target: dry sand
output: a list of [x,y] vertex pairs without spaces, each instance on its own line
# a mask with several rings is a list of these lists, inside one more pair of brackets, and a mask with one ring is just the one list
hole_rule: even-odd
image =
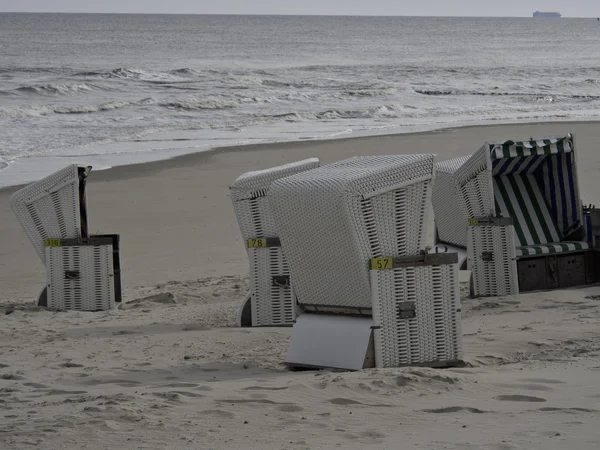
[[52,312],[37,309],[32,302],[44,283],[43,267],[9,209],[8,198],[13,190],[0,191],[0,449],[330,449],[551,449],[588,450],[600,448],[600,287],[539,293],[499,299],[463,300],[463,325],[466,368],[441,370],[415,368],[370,370],[355,373],[313,372],[290,373],[282,365],[291,329],[233,329],[236,312],[247,288],[247,261],[228,195],[228,184],[243,172],[317,155],[324,163],[359,154],[434,152],[442,159],[474,152],[486,139],[517,138],[576,132],[581,186],[585,203],[600,203],[597,176],[600,160],[595,144],[600,141],[598,124],[564,123],[469,128],[422,134],[228,149],[178,158],[171,161],[92,172],[88,192],[92,231],[121,233],[125,303],[114,311],[98,313]]

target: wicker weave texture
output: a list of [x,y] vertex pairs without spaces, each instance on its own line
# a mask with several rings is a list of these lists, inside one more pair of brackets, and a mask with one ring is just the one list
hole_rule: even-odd
[[46,258],[48,307],[52,309],[63,310],[94,311],[114,309],[115,301],[113,259],[113,245],[100,245],[96,246],[87,245],[83,246],[45,247]]
[[280,326],[293,324],[296,317],[296,309],[294,292],[292,287],[274,286],[272,282],[272,276],[289,276],[289,268],[282,251],[281,247],[273,247],[269,248],[252,248],[248,249],[250,264],[251,282],[252,326]]
[[[506,226],[480,226],[468,227],[468,257],[467,261],[468,269],[472,271],[474,296],[498,296],[515,295],[519,293],[517,268],[516,263],[516,246],[514,225]],[[486,260],[490,254],[492,260]]]
[[299,304],[364,308],[371,308],[368,260],[374,257],[417,254],[424,245],[427,229],[427,203],[431,197],[431,183],[434,171],[432,155],[396,155],[384,156],[355,157],[276,181],[270,187],[269,202],[290,267],[295,291]]
[[471,155],[468,155],[460,157],[442,161],[436,163],[435,168],[436,166],[436,177],[440,172],[444,173],[453,174],[463,166],[471,157]]
[[268,189],[273,181],[305,171],[317,168],[319,165],[319,158],[310,158],[304,160],[262,170],[252,171],[244,173],[234,181],[230,187],[232,201],[236,201],[265,196]]
[[[462,340],[458,264],[412,267],[380,271],[371,270],[371,278],[373,305],[373,320],[380,328],[374,330],[375,359],[377,367],[392,367],[436,363],[450,363],[462,360]],[[407,304],[414,304],[415,318],[402,318],[399,311]]]
[[466,207],[457,188],[455,181],[455,173],[459,168],[463,166],[470,156],[465,156],[436,163],[436,174],[432,194],[432,203],[439,240],[442,242],[463,247],[466,247],[466,225],[468,217],[465,214]]
[[494,200],[492,182],[490,157],[487,145],[484,145],[459,168],[456,171],[454,176],[457,190],[460,194],[459,199],[461,209],[466,217],[483,217],[494,214]]
[[465,213],[467,209],[464,201],[462,201],[461,194],[458,190],[455,181],[454,175],[457,169],[461,167],[470,157],[467,156],[447,161],[443,161],[436,164],[436,175],[433,187],[432,198],[432,203],[439,241],[462,247],[466,247],[466,225],[468,217]]
[[[281,248],[274,247],[270,248],[247,248],[250,267],[252,314],[252,326],[272,326],[292,324],[296,316],[295,299],[292,287],[273,286],[272,277],[289,275],[289,268]],[[231,186],[231,196],[236,216],[244,242],[251,238],[279,237],[266,195],[272,181],[319,167],[319,161],[316,157],[306,160],[264,170],[248,172],[240,176]]]
[[81,220],[78,188],[79,184],[78,165],[71,165],[37,182],[31,184],[13,194],[10,201],[12,209],[42,261],[45,262],[44,240],[49,238],[54,239],[63,238],[81,238]]
[[249,239],[268,237],[278,237],[274,220],[271,213],[267,197],[264,196],[251,199],[240,200],[233,203],[234,209],[243,239],[244,243]]

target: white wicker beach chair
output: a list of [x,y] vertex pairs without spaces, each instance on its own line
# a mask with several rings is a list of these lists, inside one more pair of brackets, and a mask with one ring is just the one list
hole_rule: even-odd
[[45,239],[75,239],[87,237],[87,220],[85,190],[85,180],[92,167],[82,167],[75,165],[71,165],[59,171],[14,193],[10,199],[12,209],[42,261],[45,262]]
[[[443,364],[460,359],[460,346],[445,342],[448,336],[459,336],[458,280],[456,262],[448,273],[414,267],[426,265],[422,262],[427,230],[427,205],[430,200],[433,175],[433,155],[395,155],[385,156],[355,157],[273,182],[268,195],[270,206],[289,265],[296,296],[302,312],[295,325],[286,361],[290,366],[326,367],[357,369],[371,365],[382,367],[409,364]],[[401,308],[411,304],[413,315],[409,317]],[[409,257],[408,267],[395,260],[399,257]],[[404,334],[407,327],[411,329],[411,336]],[[455,350],[444,352],[448,345]],[[368,349],[374,347],[374,358]]]
[[246,246],[250,265],[250,292],[240,310],[238,322],[239,326],[273,326],[292,325],[296,317],[296,307],[294,293],[289,280],[289,269],[280,244],[278,234],[266,196],[273,181],[318,167],[320,161],[316,158],[309,159],[263,170],[248,172],[236,179],[230,188],[232,201],[243,239]]
[[86,179],[92,167],[71,165],[14,193],[11,198],[11,207],[39,256],[46,266],[46,285],[39,297],[38,304],[53,309],[91,311],[104,310],[113,308],[116,302],[121,302],[121,285],[119,255],[119,235],[88,236],[86,197]]
[[[474,291],[478,295],[506,295],[528,290],[572,286],[586,283],[584,253],[589,247],[585,234],[577,175],[574,137],[569,134],[565,136],[525,141],[504,141],[484,144],[479,151],[470,157],[439,163],[438,169],[441,173],[446,168],[447,176],[434,193],[433,202],[439,241],[459,245],[469,246],[469,268],[473,270]],[[507,273],[498,273],[491,269],[482,270],[491,263],[496,267],[511,267]],[[457,197],[450,212],[444,205],[451,204],[447,196],[448,191]],[[513,219],[511,224],[495,222],[488,219],[501,217]],[[480,225],[478,220],[470,221],[477,228],[467,231],[470,219],[485,219],[485,226]],[[561,254],[557,259],[531,259],[536,257]],[[489,278],[507,276],[503,283]],[[579,267],[581,274],[574,276],[574,267]],[[488,252],[495,248],[491,260]],[[490,239],[500,240],[490,244]],[[526,263],[516,263],[528,259]],[[501,226],[508,227],[504,232]]]

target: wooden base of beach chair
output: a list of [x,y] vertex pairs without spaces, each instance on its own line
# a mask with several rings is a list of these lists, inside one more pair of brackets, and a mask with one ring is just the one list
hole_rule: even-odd
[[[59,310],[100,311],[112,309],[122,299],[119,254],[119,235],[98,235],[83,239],[45,239],[45,254],[47,277],[47,288],[45,292],[45,299],[48,308]],[[38,301],[44,303],[44,292]]]
[[519,295],[519,287],[516,263],[516,254],[514,234],[514,227],[510,218],[495,218],[479,218],[469,219],[467,235],[468,247],[468,269],[472,271],[473,288],[472,293],[475,297]]
[[480,219],[471,219],[468,231],[469,241],[469,267],[473,273],[473,295],[477,297],[513,295],[524,292],[543,290],[562,289],[600,282],[600,252],[588,248],[587,242],[566,242],[514,248],[513,227],[511,218],[482,218]]
[[[257,322],[256,318],[257,314],[256,307],[257,303],[255,294],[252,292],[248,292],[239,307],[236,322],[236,326],[241,327],[290,327],[294,325],[292,320],[282,323],[280,321],[274,322],[275,321]],[[294,309],[294,318],[295,316],[295,303],[291,301],[289,303]]]
[[552,255],[517,260],[517,268],[520,292],[525,292],[541,290],[563,289],[597,283],[599,279],[598,269],[600,266],[598,261],[600,253],[592,250],[582,252]]

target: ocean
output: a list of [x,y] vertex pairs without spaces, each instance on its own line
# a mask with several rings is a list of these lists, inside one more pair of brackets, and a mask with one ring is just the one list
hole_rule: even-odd
[[72,162],[92,165],[95,169],[154,160],[230,145],[334,138],[431,130],[456,126],[528,121],[575,120],[598,120],[600,113],[600,24],[590,19],[263,16],[0,14],[0,187],[36,180]]

